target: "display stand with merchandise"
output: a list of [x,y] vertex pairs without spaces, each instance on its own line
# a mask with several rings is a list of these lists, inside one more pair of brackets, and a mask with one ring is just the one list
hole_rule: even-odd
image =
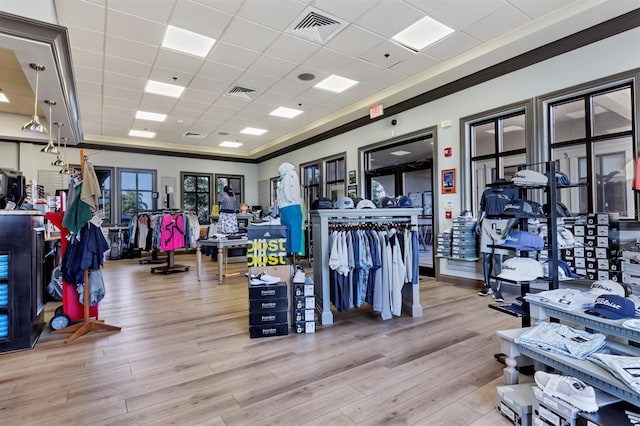
[[[343,224],[394,226],[395,225],[405,225],[417,229],[418,219],[421,209],[417,208],[379,208],[362,210],[354,209],[336,209],[314,210],[310,212],[314,244],[313,269],[316,300],[316,308],[319,314],[319,318],[322,325],[333,324],[333,314],[331,310],[330,285],[330,275],[329,258],[330,254],[329,239],[331,226]],[[419,285],[408,283],[402,286],[402,310],[413,317],[421,317],[423,312],[420,302]]]

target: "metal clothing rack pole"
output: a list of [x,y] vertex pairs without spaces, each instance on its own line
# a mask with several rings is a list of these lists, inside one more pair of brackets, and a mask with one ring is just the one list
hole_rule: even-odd
[[[52,332],[54,334],[58,334],[73,333],[63,342],[67,343],[71,343],[83,335],[93,331],[120,331],[121,327],[110,325],[103,322],[105,320],[91,319],[89,315],[89,308],[90,304],[89,297],[90,290],[89,279],[89,272],[87,268],[83,274],[84,287],[83,296],[83,321]],[[81,172],[84,172],[84,163],[88,158],[83,148],[81,151],[80,156]]]

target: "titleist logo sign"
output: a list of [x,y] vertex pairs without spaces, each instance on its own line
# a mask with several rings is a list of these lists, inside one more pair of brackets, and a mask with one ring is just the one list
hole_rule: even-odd
[[614,302],[612,302],[606,298],[600,297],[599,296],[596,300],[595,304],[598,305],[602,305],[610,307],[616,310],[621,310],[622,306],[621,305]]

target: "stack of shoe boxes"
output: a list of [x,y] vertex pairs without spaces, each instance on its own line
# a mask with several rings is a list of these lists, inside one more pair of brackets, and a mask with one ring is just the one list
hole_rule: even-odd
[[452,232],[442,232],[444,233],[439,233],[437,237],[436,256],[441,257],[451,257],[452,243]]
[[474,219],[461,217],[453,219],[451,250],[451,257],[463,259],[478,259],[478,244],[476,230],[477,221]]
[[504,386],[500,386],[496,387],[497,407],[498,412],[510,420],[512,424],[520,426],[527,426],[532,425],[533,395],[532,387],[536,385],[528,384],[519,384]]
[[289,327],[288,316],[288,285],[284,282],[280,282],[275,284],[249,284],[249,330],[251,338],[284,335],[288,334]]
[[631,286],[634,294],[640,294],[640,251],[626,250],[622,252],[622,282]]
[[576,221],[572,223],[565,223],[565,227],[572,232],[577,243],[583,244],[583,247],[566,248],[562,250],[562,258],[572,269],[575,273],[589,280],[610,280],[618,282],[622,281],[621,267],[618,256],[620,248],[620,237],[618,215],[609,213],[596,213],[587,215],[584,221]]
[[302,333],[315,333],[315,307],[314,284],[311,278],[307,277],[302,269],[297,269],[292,281],[292,291],[293,295],[292,312],[292,320],[295,332],[299,334]]
[[[581,411],[580,409],[559,398],[545,394],[538,386],[533,386],[533,424],[542,426],[551,425],[576,426],[581,426],[586,424],[578,415]],[[619,399],[595,389],[597,407],[604,407],[620,401]]]

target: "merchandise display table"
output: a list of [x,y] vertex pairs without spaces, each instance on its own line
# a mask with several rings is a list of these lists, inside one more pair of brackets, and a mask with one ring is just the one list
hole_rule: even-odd
[[[515,339],[530,328],[519,328],[499,331],[497,333],[501,340],[501,350],[506,356],[505,362],[504,377],[506,384],[514,384],[518,382],[518,372],[515,368],[517,363],[516,357],[523,355],[559,371],[564,375],[572,376],[608,393],[640,407],[640,396],[609,372],[590,361],[577,359],[543,350],[528,347],[515,343]],[[609,340],[607,346],[612,352],[632,356],[640,356],[640,349]]]
[[196,255],[197,269],[197,280],[200,281],[202,257],[201,248],[209,246],[217,247],[218,278],[219,284],[222,284],[226,267],[227,252],[228,248],[242,247],[246,247],[248,243],[248,238],[242,238],[240,239],[203,239],[197,241]]

